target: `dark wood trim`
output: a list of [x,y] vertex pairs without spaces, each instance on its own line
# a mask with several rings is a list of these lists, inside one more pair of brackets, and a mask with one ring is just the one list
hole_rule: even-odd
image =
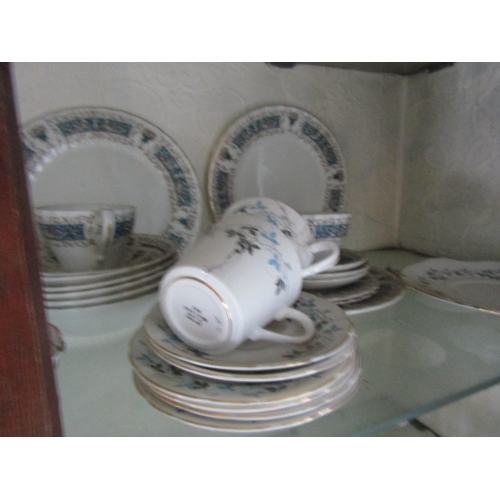
[[45,317],[28,190],[19,135],[9,63],[0,63],[0,287],[0,436],[60,436],[62,432],[46,321]]

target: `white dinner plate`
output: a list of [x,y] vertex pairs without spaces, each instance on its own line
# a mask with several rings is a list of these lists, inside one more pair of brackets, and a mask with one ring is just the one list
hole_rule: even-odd
[[368,261],[362,255],[354,251],[342,248],[339,261],[335,266],[335,272],[342,272],[351,270],[359,268],[365,265]]
[[342,287],[328,288],[321,290],[316,290],[314,294],[341,306],[367,299],[375,294],[378,290],[380,286],[379,280],[376,274],[370,271],[368,274],[356,282]]
[[366,275],[370,268],[369,262],[360,267],[344,271],[335,271],[331,270],[325,271],[308,277],[303,281],[313,281],[311,280],[324,281],[329,280],[333,282],[340,281],[347,279],[358,277],[362,277]]
[[323,278],[319,277],[304,278],[302,286],[303,290],[313,291],[320,290],[338,288],[355,283],[359,281],[368,274],[370,270],[370,266],[366,265],[357,272],[351,272],[351,274],[344,276],[335,276]]
[[161,399],[172,405],[196,414],[214,418],[244,421],[250,420],[254,421],[267,420],[288,417],[301,414],[343,398],[347,393],[351,392],[353,386],[357,384],[361,371],[358,360],[354,360],[348,374],[334,386],[317,396],[304,398],[302,402],[295,402],[283,407],[276,407],[272,405],[268,407],[258,408],[238,408],[235,410],[230,406],[226,405],[217,407],[206,404],[195,402],[185,401],[170,398],[168,393],[159,389],[155,386],[150,384],[139,376],[142,382],[156,395]]
[[[161,349],[155,344],[148,342],[152,350],[161,358],[168,362],[169,364],[199,376],[221,381],[251,383],[272,382],[297,379],[313,375],[320,372],[331,369],[339,365],[352,356],[356,348],[354,345],[350,350],[343,352],[341,356],[333,356],[324,360],[295,368],[269,371],[245,371],[241,372],[210,369],[199,365],[188,363],[179,359],[169,355],[167,351]],[[149,339],[145,335],[146,341]]]
[[[307,403],[323,401],[343,392],[347,385],[356,380],[362,372],[358,356],[355,352],[352,357],[344,362],[342,366],[337,368],[332,381],[311,392],[303,392],[297,391],[297,395],[272,399],[266,398],[262,400],[253,401],[249,399],[242,402],[234,401],[222,401],[205,397],[204,384],[206,379],[200,377],[196,379],[203,388],[198,392],[202,393],[196,397],[192,397],[176,393],[143,377],[140,371],[134,369],[137,376],[154,392],[162,399],[167,401],[175,406],[180,405],[188,407],[194,411],[199,411],[231,415],[246,418],[271,412],[280,412],[284,414],[295,407]],[[230,391],[240,392],[245,390],[245,384],[229,384],[219,381],[219,387],[225,387]],[[273,391],[289,388],[286,383],[280,385],[272,384],[263,384],[259,386],[248,386],[250,387],[269,388]],[[238,398],[235,394],[234,399]]]
[[100,287],[91,290],[79,291],[62,291],[54,292],[43,289],[43,295],[45,300],[56,302],[61,302],[73,300],[80,300],[112,295],[143,287],[144,286],[159,282],[165,273],[165,270],[160,270],[142,277],[139,280],[132,276],[128,281],[116,285]]
[[[266,341],[247,341],[236,349],[223,355],[208,354],[189,347],[174,334],[164,319],[157,304],[146,316],[143,324],[149,340],[172,356],[186,362],[214,369],[233,371],[260,371],[279,370],[311,364],[335,356],[341,356],[352,348],[356,341],[356,332],[345,312],[339,307],[324,299],[302,292],[294,307],[308,315],[313,321],[316,327],[315,335],[307,342],[303,344],[278,343]],[[271,322],[266,328],[276,332],[289,335],[297,334],[296,329],[300,328],[295,321]]]
[[52,259],[45,253],[42,262],[42,269],[41,278],[43,286],[54,288],[78,287],[91,284],[111,284],[116,279],[128,278],[146,270],[151,270],[158,266],[169,266],[176,257],[175,247],[169,239],[161,236],[134,234],[127,249],[123,264],[119,268],[99,271],[79,272],[63,272],[60,268],[58,262]]
[[136,377],[134,379],[136,387],[141,395],[154,407],[163,413],[183,422],[200,428],[207,429],[234,432],[259,432],[284,429],[294,427],[311,422],[334,411],[349,401],[356,391],[359,383],[353,385],[350,392],[345,395],[344,398],[332,404],[327,404],[314,409],[301,415],[262,421],[245,421],[221,419],[198,415],[174,406],[162,400],[151,391],[145,384]]
[[31,195],[34,206],[62,204],[121,204],[132,205],[137,208],[135,232],[147,234],[165,235],[174,242],[179,254],[191,244],[197,235],[201,223],[202,201],[197,179],[194,171],[187,158],[174,141],[155,125],[123,111],[97,107],[69,108],[48,114],[25,125],[22,131],[22,141],[26,166],[29,174]]
[[253,383],[218,381],[199,376],[171,365],[155,354],[146,341],[141,336],[139,331],[133,337],[130,344],[129,358],[134,369],[149,385],[153,385],[170,396],[184,401],[217,404],[223,407],[256,407],[260,408],[277,407],[285,407],[308,398],[320,392],[327,392],[330,388],[332,383],[336,383],[342,376],[343,372],[335,368],[317,374],[313,377],[309,377],[286,381]]
[[432,296],[467,307],[478,309],[488,312],[500,314],[500,262],[494,261],[463,261],[444,258],[430,258],[402,269],[401,275],[406,284],[414,289]]
[[216,221],[233,202],[246,198],[256,196],[272,198],[285,203],[301,213],[332,212],[342,212],[346,203],[346,171],[343,157],[332,133],[315,117],[303,110],[289,106],[278,105],[263,107],[249,112],[234,122],[224,133],[218,142],[212,154],[209,166],[208,185],[209,202]]
[[175,263],[175,259],[168,260],[149,269],[115,279],[107,280],[100,282],[85,284],[86,285],[66,286],[63,287],[59,286],[53,287],[44,285],[42,288],[45,295],[49,297],[53,296],[55,297],[62,294],[66,295],[72,293],[79,293],[93,291],[98,291],[110,289],[113,287],[126,286],[132,282],[138,283],[138,281],[159,273],[164,273]]
[[151,282],[140,286],[134,287],[129,290],[115,293],[107,294],[105,292],[96,297],[79,299],[60,300],[56,301],[44,298],[44,306],[51,309],[64,309],[86,307],[97,306],[114,303],[137,298],[148,294],[157,293],[159,284],[159,279],[155,279]]
[[376,292],[367,298],[341,305],[342,309],[350,316],[357,314],[377,311],[391,306],[397,303],[404,297],[405,291],[405,287],[403,282],[400,278],[390,271],[372,267],[369,273],[377,279],[379,286]]

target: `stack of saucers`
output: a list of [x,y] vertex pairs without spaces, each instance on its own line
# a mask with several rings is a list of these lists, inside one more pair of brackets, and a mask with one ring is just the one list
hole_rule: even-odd
[[41,252],[41,280],[45,306],[49,308],[60,309],[83,307],[112,303],[139,297],[157,290],[158,284],[166,270],[173,265],[177,257],[176,248],[170,240],[162,236],[135,234],[131,238],[123,263],[119,268],[98,271],[80,272],[64,272],[55,258],[52,258],[46,250]]
[[366,259],[358,253],[351,250],[341,249],[341,254],[338,264],[328,272],[320,273],[304,279],[303,289],[309,291],[318,297],[323,298],[339,306],[349,315],[381,309],[394,304],[404,296],[404,286],[400,278],[389,271],[371,266]]
[[303,290],[320,290],[341,288],[357,282],[366,276],[370,270],[370,264],[360,254],[346,249],[341,249],[341,255],[338,263],[330,270],[319,273],[304,279],[303,286]]
[[[235,350],[223,355],[214,355],[201,352],[188,346],[173,333],[156,305],[146,317],[140,330],[135,333],[130,344],[130,357],[137,389],[149,403],[164,413],[192,425],[205,428],[239,432],[265,431],[288,428],[312,421],[339,408],[352,398],[359,386],[361,371],[356,348],[356,332],[346,314],[336,304],[303,292],[294,306],[310,316],[316,325],[316,332],[313,338],[305,344],[272,343],[267,341],[247,341]],[[299,327],[293,321],[273,322],[267,328],[290,335]]]

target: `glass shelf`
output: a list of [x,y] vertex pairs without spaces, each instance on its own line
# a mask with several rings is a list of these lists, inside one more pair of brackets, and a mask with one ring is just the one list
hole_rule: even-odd
[[[387,309],[350,316],[358,334],[358,350],[363,370],[361,386],[354,398],[344,407],[318,420],[289,430],[261,433],[268,436],[356,436],[373,435],[500,382],[500,316],[464,308],[429,297],[421,293],[407,289],[404,299]],[[163,414],[149,405],[138,393],[133,385],[131,368],[127,356],[129,340],[156,299],[154,294],[139,300],[115,305],[63,311],[48,310],[48,320],[60,328],[67,344],[66,352],[60,357],[57,373],[61,409],[65,434],[69,436],[208,436],[237,434],[202,430],[185,424]],[[399,250],[365,252],[372,265],[400,269],[426,257]]]

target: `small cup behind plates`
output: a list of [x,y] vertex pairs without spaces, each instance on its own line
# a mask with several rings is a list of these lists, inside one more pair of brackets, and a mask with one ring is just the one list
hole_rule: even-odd
[[135,219],[135,207],[122,205],[81,205],[59,205],[43,206],[35,208],[35,217],[42,239],[56,257],[64,271],[73,272],[90,271],[116,268],[120,266],[126,253],[127,244],[132,233]]
[[307,214],[302,214],[307,221],[310,229],[313,235],[314,240],[319,241],[332,241],[336,243],[340,246],[344,238],[346,237],[349,230],[352,214],[348,213],[309,213]]

